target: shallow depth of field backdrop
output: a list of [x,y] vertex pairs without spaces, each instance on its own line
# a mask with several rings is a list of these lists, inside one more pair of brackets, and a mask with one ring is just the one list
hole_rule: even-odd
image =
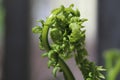
[[[36,25],[36,20],[43,19],[45,20],[47,16],[49,16],[51,10],[62,5],[66,6],[67,8],[72,3],[76,6],[73,8],[77,8],[80,10],[81,16],[82,18],[86,18],[89,20],[83,24],[86,26],[86,47],[88,51],[89,55],[89,59],[96,62],[96,63],[100,65],[104,65],[104,61],[102,55],[103,51],[107,50],[108,49],[115,48],[120,49],[120,9],[119,11],[120,4],[120,0],[0,0],[0,80],[62,80],[63,77],[62,74],[58,74],[57,78],[55,79],[51,73],[51,69],[47,69],[47,58],[43,58],[41,57],[42,51],[39,50],[38,45],[38,36],[33,34],[31,30],[33,28],[32,27]],[[82,76],[80,72],[77,70],[75,65],[74,60],[71,59],[68,63],[75,76],[77,80],[82,80]],[[118,76],[117,80],[120,80]]]

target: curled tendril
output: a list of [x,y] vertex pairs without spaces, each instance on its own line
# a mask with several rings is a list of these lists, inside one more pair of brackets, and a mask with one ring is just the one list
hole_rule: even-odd
[[[74,10],[73,7],[75,5],[71,4],[69,7],[65,8],[63,5],[59,8],[54,9],[49,17],[47,17],[46,21],[41,20],[42,27],[38,26],[36,26],[33,30],[34,33],[40,33],[40,46],[47,51],[47,52],[42,55],[45,56],[49,58],[48,65],[49,69],[52,65],[53,69],[53,73],[55,77],[57,71],[62,71],[64,75],[66,80],[75,80],[75,79],[72,73],[68,67],[65,63],[64,61],[74,56],[77,64],[80,70],[81,70],[85,80],[101,80],[99,79],[104,78],[103,76],[101,77],[102,74],[99,72],[103,70],[103,69],[98,69],[99,66],[97,66],[92,62],[89,61],[86,57],[88,53],[87,52],[85,48],[85,30],[83,25],[81,24],[83,23],[88,20],[86,19],[81,19],[80,17],[80,13],[78,9]],[[49,44],[48,39],[48,33],[50,33],[51,40],[52,40],[51,44]]]

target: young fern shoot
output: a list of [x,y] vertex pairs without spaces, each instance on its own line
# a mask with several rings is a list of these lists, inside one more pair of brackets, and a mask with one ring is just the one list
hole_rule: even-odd
[[[72,73],[68,66],[65,62],[67,60],[71,58],[72,57],[74,57],[77,65],[81,72],[82,72],[84,79],[85,80],[100,80],[105,77],[101,74],[100,70],[101,71],[105,71],[104,70],[101,66],[96,66],[93,62],[89,61],[86,57],[88,53],[87,52],[85,46],[85,30],[83,25],[82,25],[87,19],[82,18],[81,20],[80,15],[80,13],[78,9],[74,10],[73,7],[75,5],[71,4],[70,6],[66,8],[62,5],[61,7],[54,9],[51,13],[49,17],[47,17],[46,21],[42,20],[40,20],[40,21],[42,25],[40,26],[37,25],[37,26],[32,29],[33,33],[37,33],[41,36],[39,37],[40,41],[40,49],[42,49],[46,51],[46,53],[42,54],[42,56],[47,57],[48,57],[49,61],[48,62],[48,68],[53,67],[53,75],[56,76],[56,72],[63,72],[63,73],[65,80],[75,80],[75,78]],[[48,39],[49,33],[52,41],[52,42],[49,43]]]

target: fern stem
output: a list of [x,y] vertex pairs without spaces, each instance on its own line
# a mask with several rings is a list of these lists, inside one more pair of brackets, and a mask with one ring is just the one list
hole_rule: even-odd
[[[63,71],[64,76],[66,80],[75,80],[75,79],[71,71],[65,62],[58,56],[58,61],[61,67],[61,68]],[[51,50],[51,48],[48,41],[48,36],[49,26],[44,26],[42,34],[42,44],[45,48],[47,51]]]

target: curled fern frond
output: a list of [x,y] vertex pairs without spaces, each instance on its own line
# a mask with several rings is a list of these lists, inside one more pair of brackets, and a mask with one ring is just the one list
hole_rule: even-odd
[[[48,68],[53,67],[53,73],[55,77],[56,75],[56,73],[60,71],[62,71],[64,75],[66,80],[75,80],[75,79],[72,73],[68,67],[65,63],[66,59],[68,60],[69,59],[72,57],[75,57],[76,63],[78,66],[80,70],[81,70],[85,80],[99,80],[102,78],[104,78],[101,73],[100,71],[102,71],[102,68],[97,66],[92,62],[89,61],[86,57],[88,53],[85,47],[85,31],[86,31],[83,25],[84,22],[88,20],[80,17],[80,13],[78,9],[74,10],[73,8],[74,6],[72,3],[70,6],[66,8],[62,5],[61,7],[55,9],[51,12],[50,16],[47,17],[46,21],[40,20],[41,24],[42,24],[40,28],[40,26],[36,26],[33,30],[34,33],[40,33],[40,46],[46,50],[46,51],[47,52],[42,55],[48,57],[49,61],[48,62]],[[48,36],[50,32],[50,38],[52,42],[49,43],[48,40]]]

